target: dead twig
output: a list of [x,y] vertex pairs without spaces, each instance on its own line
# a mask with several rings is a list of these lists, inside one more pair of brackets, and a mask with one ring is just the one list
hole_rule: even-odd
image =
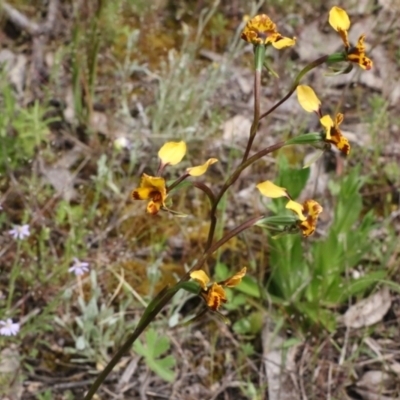
[[19,11],[9,4],[5,2],[2,2],[1,6],[7,18],[15,25],[20,29],[25,31],[32,36],[44,35],[48,35],[54,29],[56,18],[57,13],[59,5],[59,0],[50,0],[49,2],[47,16],[46,20],[43,24],[39,24],[33,21],[32,21]]
[[26,16],[13,7],[4,1],[1,5],[4,12],[8,19],[21,30],[25,30],[27,32],[32,36],[40,34],[40,28],[38,24],[34,22],[29,20]]
[[20,29],[25,31],[32,36],[32,52],[31,75],[31,81],[35,84],[33,88],[34,92],[43,81],[46,81],[48,74],[44,59],[44,49],[49,37],[52,33],[54,29],[59,5],[59,0],[49,0],[48,9],[46,19],[42,24],[32,21],[19,11],[9,4],[5,2],[2,2],[2,8],[7,18]]

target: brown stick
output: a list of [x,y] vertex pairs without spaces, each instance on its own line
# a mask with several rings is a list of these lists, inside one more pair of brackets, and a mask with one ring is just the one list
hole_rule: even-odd
[[28,32],[32,36],[36,35],[40,33],[40,28],[38,24],[30,20],[23,14],[7,3],[2,1],[2,7],[4,12],[9,20],[15,25],[19,28]]
[[56,20],[57,13],[59,6],[59,0],[50,0],[48,6],[48,10],[46,19],[44,23],[40,24],[32,21],[12,6],[5,2],[2,3],[2,8],[8,19],[20,29],[24,30],[32,36],[32,53],[31,76],[32,84],[34,82],[33,91],[37,97],[38,93],[37,92],[42,82],[47,79],[47,73],[44,58],[44,50],[47,40],[54,28]]
[[29,19],[23,14],[8,3],[4,2],[3,1],[1,5],[4,12],[8,19],[15,25],[22,30],[24,30],[32,36],[43,35],[41,34],[48,35],[53,29],[55,24],[57,11],[59,6],[59,0],[50,0],[49,2],[47,16],[46,21],[41,25]]

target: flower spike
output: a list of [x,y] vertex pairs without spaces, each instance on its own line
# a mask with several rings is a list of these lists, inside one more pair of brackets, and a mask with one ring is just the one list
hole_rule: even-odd
[[295,45],[296,41],[295,37],[291,39],[283,36],[277,31],[276,26],[266,14],[262,14],[256,16],[248,21],[241,35],[241,38],[246,41],[255,45],[267,45],[272,44],[276,49],[280,49],[291,46]]
[[175,165],[179,163],[186,154],[187,147],[184,141],[178,142],[167,142],[161,147],[158,153],[161,162],[156,176],[150,176],[144,173],[142,176],[139,188],[135,189],[131,192],[131,195],[134,200],[150,200],[147,206],[147,212],[153,215],[157,214],[161,208],[177,216],[183,217],[187,215],[167,209],[165,202],[168,192],[189,176],[198,176],[202,175],[207,171],[208,167],[218,161],[216,158],[210,158],[202,165],[189,168],[186,171],[181,177],[167,187],[165,179],[160,176],[167,165]]
[[361,35],[358,40],[357,45],[354,47],[351,46],[348,38],[348,31],[350,27],[350,20],[348,15],[345,10],[335,6],[330,10],[329,17],[329,22],[333,29],[337,31],[341,37],[344,44],[345,50],[347,56],[347,60],[354,63],[358,64],[362,68],[366,70],[370,70],[372,68],[373,64],[372,60],[367,57],[366,58],[364,42],[365,38],[365,34]]

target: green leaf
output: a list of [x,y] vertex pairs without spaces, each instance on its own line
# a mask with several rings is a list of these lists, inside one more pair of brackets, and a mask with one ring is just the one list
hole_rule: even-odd
[[163,358],[159,357],[170,349],[170,343],[168,337],[159,335],[154,329],[149,329],[145,335],[146,344],[145,345],[138,339],[133,345],[134,351],[145,358],[146,363],[149,368],[164,380],[168,382],[173,382],[175,378],[175,373],[171,369],[175,364],[175,359],[170,355]]
[[291,338],[290,338],[283,342],[281,348],[284,349],[288,349],[299,344],[303,343],[303,340],[299,338],[293,338],[295,337]]
[[300,311],[304,313],[310,320],[314,325],[321,325],[325,327],[329,332],[333,332],[336,327],[336,318],[335,314],[331,311],[327,309],[323,308],[321,304],[316,302],[312,303],[308,303],[304,302],[305,303],[297,303],[296,305]]
[[250,343],[241,343],[240,347],[242,351],[243,351],[245,355],[250,356],[254,354],[255,352],[254,346]]
[[271,273],[269,287],[269,291],[274,295],[281,298],[286,301],[290,301],[296,292],[296,297],[300,296],[305,291],[307,286],[305,283],[309,280],[310,274],[306,262],[302,245],[302,238],[298,235],[287,235],[270,242],[270,264],[272,268]]
[[289,139],[285,142],[285,146],[288,145],[292,145],[299,144],[303,145],[304,144],[316,144],[322,142],[323,140],[321,133],[312,132],[310,133],[302,134]]
[[349,284],[345,286],[347,286],[343,292],[343,296],[341,299],[342,302],[346,300],[349,297],[357,294],[362,293],[371,287],[371,285],[375,285],[386,277],[387,273],[384,269],[379,271],[375,271],[367,274],[361,277],[356,280],[354,280]]
[[299,221],[299,218],[293,215],[278,215],[274,216],[268,217],[262,219],[255,223],[256,226],[277,225],[292,225]]
[[170,355],[162,359],[156,361],[154,360],[147,360],[149,361],[148,365],[150,369],[151,369],[164,380],[170,383],[174,381],[175,377],[175,373],[169,368],[172,368],[175,364],[175,359]]
[[250,296],[257,298],[261,297],[259,285],[256,283],[252,277],[245,275],[247,276],[243,277],[242,281],[235,289]]
[[255,70],[256,70],[261,72],[264,63],[266,50],[266,46],[264,45],[255,45],[254,50],[254,62]]
[[332,64],[345,61],[347,60],[347,56],[345,52],[339,52],[341,53],[336,53],[329,55],[325,62],[328,64]]
[[230,273],[227,265],[221,262],[217,262],[215,269],[216,280],[218,281],[227,279],[228,278]]
[[310,172],[310,168],[296,169],[289,167],[287,159],[284,157],[280,157],[279,162],[279,176],[276,183],[279,186],[286,188],[293,199],[296,199],[304,188],[306,184],[309,177]]
[[170,348],[170,344],[168,339],[167,337],[163,337],[161,336],[158,341],[157,340],[154,344],[153,353],[153,357],[155,358],[160,356]]

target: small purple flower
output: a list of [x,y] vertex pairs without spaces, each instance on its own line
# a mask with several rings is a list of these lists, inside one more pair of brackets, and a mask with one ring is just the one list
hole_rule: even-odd
[[89,271],[89,263],[85,262],[81,262],[80,260],[75,257],[72,259],[74,260],[74,264],[70,267],[68,271],[71,272],[75,273],[76,276],[80,276]]
[[7,321],[0,320],[0,326],[2,326],[0,329],[0,335],[7,336],[14,336],[19,332],[20,328],[20,327],[19,323],[13,323],[12,319],[7,319]]
[[26,237],[30,236],[30,232],[29,230],[30,228],[28,224],[26,224],[21,226],[19,225],[14,226],[14,229],[10,230],[9,233],[9,234],[13,236],[14,240],[15,239],[23,240]]

